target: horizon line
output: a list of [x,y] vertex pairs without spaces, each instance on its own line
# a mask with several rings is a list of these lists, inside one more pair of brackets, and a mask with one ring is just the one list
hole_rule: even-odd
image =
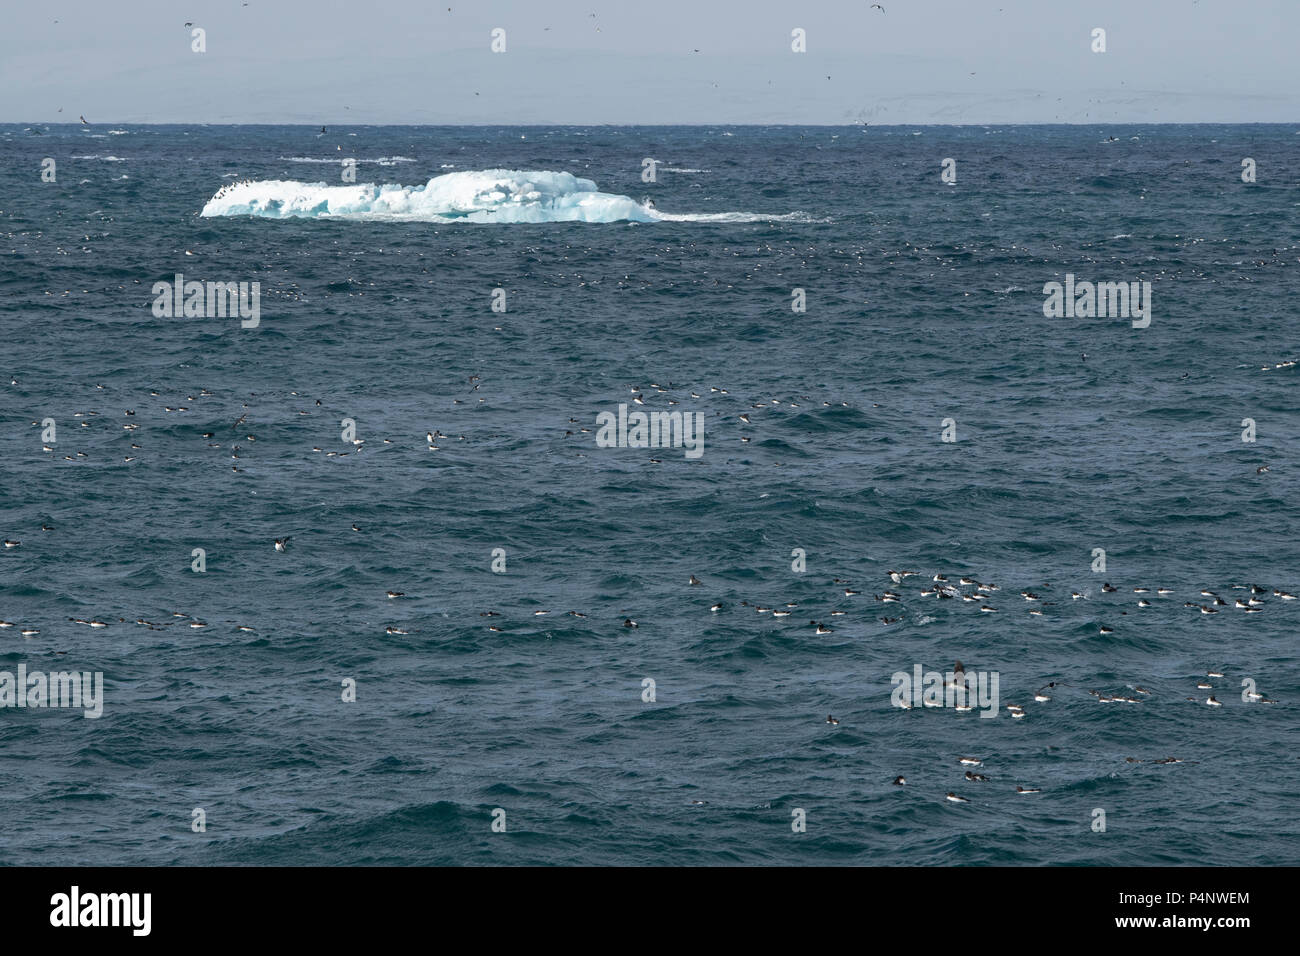
[[220,126],[301,126],[311,128],[318,126],[365,127],[456,128],[500,128],[523,129],[557,127],[584,128],[600,127],[617,128],[671,128],[678,127],[701,128],[724,127],[749,128],[903,128],[917,127],[936,128],[1020,127],[1085,127],[1096,126],[1115,127],[1138,126],[1287,126],[1300,125],[1299,119],[1292,121],[1249,121],[1203,120],[1192,122],[1145,121],[1103,122],[1009,122],[984,121],[957,123],[798,123],[771,122],[610,123],[606,122],[578,123],[566,122],[496,123],[459,123],[333,122],[326,120],[315,122],[300,121],[220,122],[152,122],[100,120],[90,123],[35,120],[12,121],[0,119],[0,126],[139,126],[207,127]]

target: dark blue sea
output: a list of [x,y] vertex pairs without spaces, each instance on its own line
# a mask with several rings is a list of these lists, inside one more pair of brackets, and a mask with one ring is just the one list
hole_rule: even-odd
[[[1300,864],[1297,823],[1300,590],[1300,130],[1290,126],[529,128],[103,126],[0,125],[0,537],[0,671],[103,673],[102,716],[71,708],[0,706],[0,863],[11,865]],[[1150,325],[1112,316],[1045,317],[1045,283],[1150,282]],[[893,705],[894,674],[954,669],[999,678],[997,710]],[[598,415],[699,412],[703,452],[598,444]],[[258,325],[229,316],[160,314],[155,286],[183,281],[259,284]]]

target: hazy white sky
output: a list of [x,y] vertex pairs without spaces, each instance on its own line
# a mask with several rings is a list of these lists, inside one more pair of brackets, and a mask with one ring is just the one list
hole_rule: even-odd
[[[867,0],[581,0],[200,0],[5,0],[0,16],[0,122],[108,122],[511,124],[835,123],[937,123],[1296,122],[1299,111],[1300,0],[882,0],[884,14]],[[188,21],[206,30],[206,53],[192,53]],[[806,30],[807,53],[791,52],[791,30]],[[1092,53],[1092,29],[1106,29],[1107,53]],[[506,52],[491,52],[492,29],[505,29]]]

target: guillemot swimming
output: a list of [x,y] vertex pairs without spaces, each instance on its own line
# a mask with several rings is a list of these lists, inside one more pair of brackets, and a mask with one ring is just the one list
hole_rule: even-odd
[[961,757],[957,760],[960,765],[973,766],[982,766],[983,761],[977,758],[967,757]]
[[839,720],[835,718],[831,715],[828,715],[825,722],[830,725],[839,725]]
[[968,781],[977,782],[987,782],[988,778],[985,776],[980,774],[976,774],[970,771],[966,771],[965,777]]
[[275,550],[278,552],[285,552],[291,536],[287,536],[282,539],[275,539]]
[[723,606],[721,603],[715,603],[708,609],[712,612],[717,612],[721,610]]
[[390,591],[385,592],[388,599],[394,599],[406,596],[405,595],[404,592]]
[[1118,589],[1112,586],[1109,582],[1103,583],[1102,591],[1106,593],[1115,593]]
[[1205,702],[1208,706],[1221,707],[1222,703],[1218,701],[1213,695],[1210,695]]
[[1021,794],[1040,793],[1042,789],[1034,788],[1027,788],[1017,785],[1016,792]]
[[406,635],[408,632],[393,626],[387,626],[385,629],[386,634],[391,635]]
[[816,628],[816,633],[820,635],[832,633],[832,629],[828,627],[821,623],[817,623]]
[[891,784],[901,786],[906,785],[906,781],[904,776],[900,775],[895,777]]
[[698,586],[702,584],[702,583],[695,575],[691,574],[687,583],[691,586]]
[[966,798],[959,796],[952,792],[946,793],[946,799],[951,802],[956,802],[960,803],[969,802]]

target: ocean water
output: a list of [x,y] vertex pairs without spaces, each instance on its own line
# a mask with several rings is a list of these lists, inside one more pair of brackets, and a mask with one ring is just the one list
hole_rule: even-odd
[[[1300,340],[1300,129],[1280,126],[727,128],[91,127],[0,125],[0,535],[20,545],[0,551],[0,670],[103,672],[103,711],[0,708],[0,861],[9,864],[1295,864],[1300,605],[1273,592],[1300,593]],[[892,704],[895,672],[948,671],[955,661],[999,678],[998,716]],[[1149,327],[1118,317],[1045,318],[1043,285],[1076,280],[1152,283]],[[619,408],[701,414],[704,451],[599,446],[597,417]],[[187,280],[260,283],[260,319],[155,316],[154,283]],[[921,595],[938,573],[976,601]],[[345,157],[358,158],[355,185],[340,178]],[[1257,182],[1241,182],[1243,158],[1257,161]],[[1235,607],[1262,586],[1257,614]]]

